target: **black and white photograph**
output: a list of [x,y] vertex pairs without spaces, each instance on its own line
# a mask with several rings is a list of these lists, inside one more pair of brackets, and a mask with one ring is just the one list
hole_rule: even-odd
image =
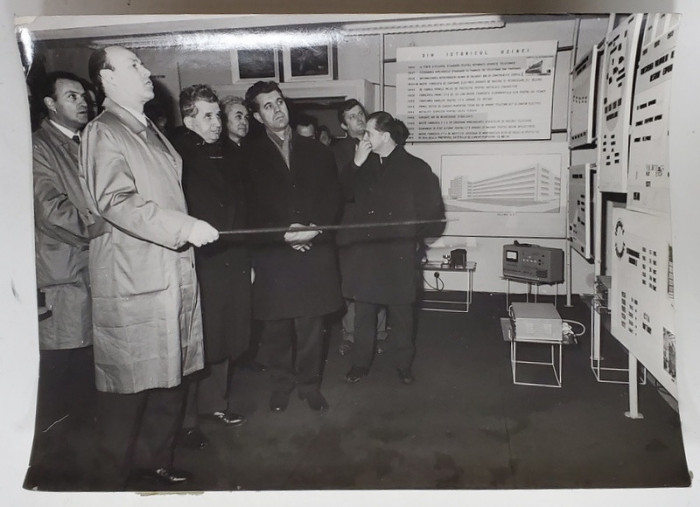
[[253,82],[264,79],[271,80],[279,80],[279,71],[278,52],[273,49],[249,49],[231,50],[232,64],[232,82]]
[[315,81],[327,79],[333,79],[333,49],[329,43],[322,45],[317,45],[297,47],[291,47],[283,49],[283,55],[284,77],[285,82],[302,81]]
[[684,8],[640,11],[621,1],[624,8],[532,13],[261,14],[81,16],[8,16],[5,40],[13,65],[12,114],[23,122],[7,152],[2,228],[17,250],[6,262],[7,343],[21,342],[21,349],[0,363],[7,384],[11,466],[7,484],[20,505],[43,505],[63,497],[77,505],[120,504],[127,498],[170,504],[194,491],[193,502],[210,500],[247,505],[387,504],[564,505],[692,505],[697,496],[694,474],[700,461],[698,396],[694,256],[697,172],[691,170],[697,134],[688,106],[697,76],[693,31],[700,18]]

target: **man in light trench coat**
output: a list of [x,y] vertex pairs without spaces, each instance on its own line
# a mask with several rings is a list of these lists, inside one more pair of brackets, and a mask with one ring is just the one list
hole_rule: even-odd
[[174,438],[178,429],[183,400],[182,377],[203,368],[203,354],[201,312],[192,245],[200,246],[216,240],[219,233],[207,223],[188,215],[180,182],[182,163],[179,155],[168,141],[147,119],[143,112],[143,105],[154,97],[150,74],[136,55],[125,48],[114,46],[94,51],[89,60],[90,79],[105,93],[104,112],[86,126],[82,137],[80,176],[92,212],[107,222],[106,233],[91,240],[89,266],[92,287],[95,372],[98,395],[98,457],[96,469],[102,486],[113,491],[126,487],[130,476],[147,477],[163,485],[172,485],[186,481],[189,474],[172,468]]

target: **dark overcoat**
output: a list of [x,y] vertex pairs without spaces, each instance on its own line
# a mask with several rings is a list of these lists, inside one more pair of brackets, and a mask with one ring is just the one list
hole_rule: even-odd
[[[228,358],[234,359],[248,349],[250,337],[251,303],[250,256],[243,236],[229,236],[223,235],[218,241],[195,250],[196,266],[200,289],[203,319],[205,360],[209,363],[216,363]],[[173,143],[183,159],[183,188],[190,215],[205,221],[220,231],[242,230],[246,227],[246,208],[242,174],[242,160],[238,149],[227,138],[208,144],[196,133],[188,129],[174,138]]]
[[[288,227],[294,223],[323,225],[336,223],[339,217],[341,201],[336,165],[331,150],[315,140],[293,134],[291,141],[290,167],[287,166],[278,148],[264,131],[260,136],[244,147],[249,191],[249,207],[250,225],[255,228]],[[333,235],[329,232],[322,233],[313,240],[311,249],[305,252],[296,251],[283,241],[284,232],[257,236],[253,255],[255,279],[253,286],[253,311],[256,318],[266,320],[319,316],[336,311],[342,304],[338,266]]]
[[[343,296],[359,301],[384,304],[409,304],[415,301],[417,293],[417,250],[423,238],[439,236],[444,229],[444,223],[428,225],[407,225],[387,227],[344,229],[338,235],[339,251],[343,284]],[[438,181],[428,164],[422,160],[406,152],[402,146],[397,146],[383,162],[376,156],[370,156],[362,166],[354,169],[354,194],[346,204],[342,224],[370,224],[374,223],[425,220],[439,220],[444,218],[444,206]]]

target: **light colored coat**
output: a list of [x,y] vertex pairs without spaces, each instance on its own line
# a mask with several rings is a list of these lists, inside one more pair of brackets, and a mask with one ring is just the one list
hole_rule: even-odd
[[52,311],[50,317],[41,320],[39,324],[40,349],[45,350],[73,349],[92,345],[91,302],[88,269],[88,248],[90,235],[95,229],[95,221],[89,212],[78,178],[79,146],[47,119],[33,135],[33,162],[37,287],[44,293],[47,307]]
[[107,98],[104,112],[86,126],[82,136],[80,175],[92,212],[107,220],[106,233],[92,240],[90,246],[90,273],[93,297],[94,347],[97,389],[104,392],[133,393],[148,389],[174,387],[181,382],[182,376],[203,368],[202,324],[193,248],[187,245],[187,239],[196,220],[188,215],[180,182],[182,165],[181,158],[166,138],[155,129],[148,129],[128,111]]

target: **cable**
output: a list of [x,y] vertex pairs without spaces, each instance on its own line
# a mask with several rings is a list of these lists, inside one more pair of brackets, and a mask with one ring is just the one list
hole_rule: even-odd
[[[562,322],[562,342],[565,344],[571,344],[578,345],[578,337],[582,336],[586,331],[586,326],[581,323],[576,321],[563,319]],[[580,333],[574,333],[570,324],[574,324],[579,326],[583,329]]]
[[441,278],[440,279],[439,274],[436,273],[435,278],[435,285],[432,285],[429,280],[425,277],[424,273],[423,277],[424,282],[430,290],[434,290],[440,292],[444,290],[445,285]]
[[573,333],[573,331],[569,325],[568,327],[569,331],[576,337],[582,336],[586,331],[586,326],[580,322],[571,320],[563,319],[562,322],[565,323],[575,324],[581,327],[582,329],[583,330],[579,333]]

